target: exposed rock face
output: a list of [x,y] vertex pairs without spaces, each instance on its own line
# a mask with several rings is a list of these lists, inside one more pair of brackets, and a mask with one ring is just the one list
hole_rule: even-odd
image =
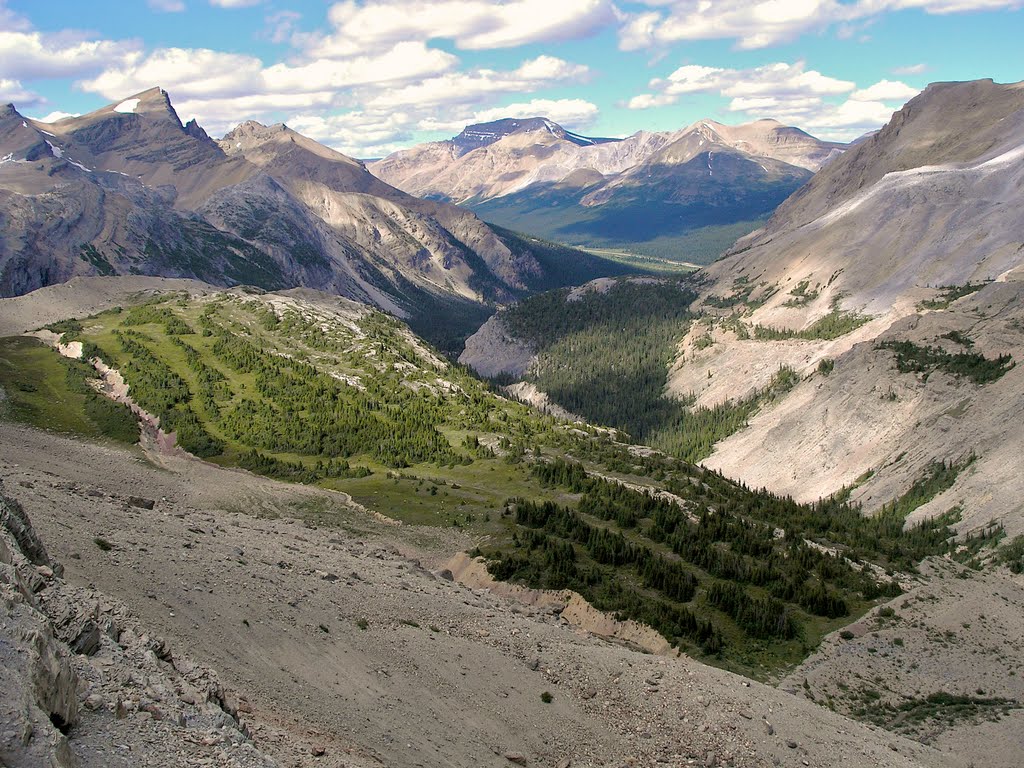
[[484,220],[564,242],[620,243],[633,246],[663,236],[677,236],[694,228],[752,221],[764,216],[809,178],[812,172],[841,152],[843,146],[820,141],[801,131],[766,119],[737,127],[704,120],[679,131],[662,133],[641,132],[614,142],[577,136],[542,118],[469,127],[453,140],[429,143],[393,154],[369,165],[372,172],[391,184],[415,195],[457,202],[477,212]]
[[[733,253],[707,269],[700,305],[715,315],[733,311],[714,308],[715,299],[748,293],[742,323],[803,330],[838,307],[872,317],[871,322],[834,340],[745,340],[723,327],[714,332],[715,345],[698,349],[696,331],[685,339],[670,378],[670,392],[696,395],[698,403],[709,406],[764,386],[782,363],[792,367],[805,378],[786,396],[751,419],[749,427],[721,443],[707,464],[749,483],[810,500],[861,480],[853,497],[871,509],[907,490],[931,460],[955,460],[975,451],[979,458],[951,489],[917,511],[924,516],[962,505],[965,530],[1002,516],[1010,530],[1024,529],[1012,499],[1020,492],[1015,473],[1005,471],[1024,444],[1019,428],[1024,376],[1019,364],[996,381],[982,385],[950,372],[899,373],[891,351],[877,348],[884,342],[906,340],[953,354],[1011,355],[1018,362],[1024,359],[1024,220],[1016,213],[1024,201],[1024,84],[1002,85],[982,82],[934,84],[895,114],[890,124],[831,163],[779,209],[764,230],[736,244]],[[971,295],[929,307],[920,303],[944,294],[938,287],[992,282]],[[814,373],[823,357],[835,363],[830,375]],[[1005,493],[992,494],[992,483],[1005,484]]]
[[[62,567],[51,560],[21,505],[7,496],[0,480],[0,763],[11,768],[81,768],[88,766],[184,765],[220,752],[220,764],[248,768],[271,768],[276,764],[259,752],[244,734],[243,718],[251,709],[244,696],[223,686],[211,669],[172,655],[168,642],[143,630],[130,612],[98,591],[71,587],[61,579]],[[111,750],[116,742],[124,754]]]
[[40,609],[36,593],[45,586],[44,574],[54,575],[54,569],[26,514],[18,504],[0,495],[0,688],[5,692],[0,713],[0,761],[12,768],[33,768],[44,765],[66,768],[77,766],[62,730],[69,728],[78,721],[78,678],[71,666],[67,649],[54,638],[52,626]]
[[471,367],[484,377],[495,377],[505,373],[519,378],[524,375],[535,358],[536,352],[527,344],[513,337],[505,327],[500,313],[493,316],[473,335],[467,339],[464,351],[459,358],[459,362]]
[[482,305],[507,300],[543,276],[544,268],[528,250],[513,251],[473,213],[442,202],[419,200],[378,180],[360,163],[281,126],[246,123],[216,143],[194,121],[182,126],[165,91],[153,89],[84,116],[47,124],[25,119],[9,104],[0,113],[0,296],[18,295],[82,275],[136,274],[199,279],[217,285],[252,284],[269,290],[301,286],[325,289],[407,317],[441,301]]

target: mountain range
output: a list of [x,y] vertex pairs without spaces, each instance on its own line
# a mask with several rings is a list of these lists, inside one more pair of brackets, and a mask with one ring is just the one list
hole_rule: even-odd
[[[617,140],[582,137],[541,118],[475,125],[434,150],[492,205],[520,196],[632,216],[648,227],[683,209],[707,230],[710,213],[764,210],[764,220],[738,219],[720,227],[747,230],[715,263],[690,275],[613,275],[589,256],[483,223],[467,206],[401,192],[354,161],[284,127],[246,122],[215,142],[194,121],[183,125],[159,88],[83,116],[48,125],[0,110],[0,287],[17,298],[0,299],[0,692],[0,761],[13,767],[146,764],[325,765],[752,765],[1018,767],[1024,754],[1024,506],[1024,366],[1024,85],[977,81],[929,85],[876,133],[841,148],[767,121],[731,129],[705,120],[679,133]],[[487,384],[437,355],[406,326],[463,310],[466,323],[515,298],[468,339],[461,361],[496,379]],[[595,162],[560,172],[543,160],[587,155]],[[766,204],[785,178],[797,189],[780,206]],[[551,198],[544,183],[586,194]]]
[[[472,125],[451,140],[422,144],[368,164],[371,173],[413,195],[458,203],[494,223],[556,240],[598,246],[623,246],[642,253],[707,261],[748,230],[827,162],[841,154],[845,145],[821,141],[800,130],[769,119],[732,127],[707,119],[673,132],[639,132],[625,139],[590,138],[569,132],[549,120],[540,117]],[[696,247],[701,233],[711,241]]]
[[[1016,531],[1024,528],[1015,499],[1024,491],[1016,476],[1003,477],[1024,444],[1018,425],[1024,414],[1024,373],[1016,363],[1024,357],[1024,224],[1019,214],[1024,186],[1024,83],[1003,85],[987,81],[933,84],[905,105],[885,127],[830,162],[776,210],[765,226],[738,241],[720,260],[697,273],[690,313],[697,319],[671,339],[663,385],[665,398],[701,409],[734,408],[772,387],[782,369],[796,374],[790,390],[751,411],[707,451],[705,463],[731,477],[805,500],[846,492],[872,510],[910,488],[937,463],[972,459],[971,470],[921,515],[956,508],[972,531],[1001,518]],[[519,317],[498,313],[467,345],[462,361],[490,372],[525,376],[542,389],[560,364],[545,357],[535,339],[516,337],[515,328],[532,328],[522,309]],[[547,302],[542,308],[552,328],[581,311],[568,301],[559,315]],[[609,290],[609,280],[568,294],[575,299]],[[648,299],[635,298],[635,307],[654,305],[655,288]],[[1008,492],[995,495],[986,489],[997,481]],[[579,413],[578,402],[552,401]]]
[[16,295],[79,275],[145,274],[195,278],[219,285],[245,283],[269,289],[307,285],[378,306],[413,322],[449,312],[484,318],[489,303],[508,301],[529,290],[623,269],[585,254],[556,250],[510,235],[501,237],[467,210],[441,202],[417,199],[378,180],[361,163],[305,138],[285,126],[243,123],[217,143],[194,120],[183,126],[163,89],[155,88],[86,115],[48,124],[26,119],[10,104],[0,110],[0,295]]

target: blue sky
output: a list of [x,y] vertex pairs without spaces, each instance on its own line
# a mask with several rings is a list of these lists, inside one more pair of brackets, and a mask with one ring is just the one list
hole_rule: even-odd
[[848,140],[881,126],[896,109],[930,82],[990,77],[1001,83],[1020,80],[1024,71],[1024,0],[643,0],[639,2],[591,0],[215,0],[0,0],[0,102],[13,101],[24,114],[39,118],[87,112],[157,85],[168,91],[183,121],[194,117],[216,137],[245,119],[281,122],[351,155],[367,157],[457,133],[466,123],[506,116],[545,115],[573,130],[593,135],[624,136],[639,130],[673,130],[706,117],[733,124],[770,116],[826,139]]

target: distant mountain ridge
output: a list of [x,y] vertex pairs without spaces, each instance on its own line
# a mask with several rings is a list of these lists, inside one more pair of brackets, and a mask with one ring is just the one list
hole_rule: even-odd
[[[458,203],[494,223],[564,242],[643,247],[642,243],[677,237],[706,228],[747,224],[747,232],[823,165],[842,153],[845,145],[821,141],[802,131],[768,119],[733,127],[705,119],[674,132],[639,132],[623,139],[595,139],[575,134],[542,117],[525,120],[502,120],[468,127],[452,140],[423,144],[367,164],[370,171],[386,182],[417,196]],[[729,230],[718,251],[743,233]]]
[[515,133],[529,133],[539,131],[546,131],[554,136],[579,146],[587,146],[620,141],[621,139],[588,137],[568,131],[561,126],[543,117],[533,117],[523,119],[507,118],[466,126],[463,131],[450,141],[457,151],[457,156],[461,156],[481,147],[487,146]]
[[141,274],[194,278],[220,285],[250,283],[270,290],[305,285],[366,302],[405,318],[430,317],[433,323],[450,304],[463,312],[486,314],[489,303],[508,301],[528,290],[548,286],[552,275],[580,270],[584,280],[604,272],[604,264],[582,253],[558,252],[558,258],[576,259],[572,266],[551,262],[552,253],[523,239],[501,238],[469,211],[441,202],[420,200],[379,180],[360,163],[280,125],[242,124],[217,143],[194,120],[183,126],[165,90],[154,88],[86,115],[47,124],[26,119],[10,104],[0,110],[0,295],[16,295],[81,274]]
[[[870,512],[911,489],[939,468],[963,467],[944,490],[919,499],[910,523],[942,513],[956,516],[963,533],[1000,521],[1011,535],[1024,532],[1024,477],[1014,471],[1024,447],[1024,216],[1024,82],[1004,84],[984,81],[933,84],[895,113],[887,125],[823,167],[810,181],[778,207],[766,224],[694,276],[693,321],[670,342],[670,361],[656,390],[666,403],[734,413],[770,391],[783,373],[790,383],[738,420],[732,433],[707,446],[706,465],[752,485],[807,501],[835,494],[846,495]],[[516,308],[493,316],[467,343],[462,362],[482,370],[525,376],[560,406],[597,421],[586,409],[599,399],[590,392],[613,388],[631,373],[616,367],[614,377],[583,376],[568,382],[566,359],[587,372],[598,368],[579,345],[560,349],[561,359],[545,358],[541,344],[514,332]],[[517,319],[522,328],[566,327],[556,302],[534,302],[539,315]],[[660,288],[625,282],[634,293],[632,316],[644,318]],[[610,295],[610,281],[600,281],[570,296]],[[658,423],[650,431],[666,441],[681,421]],[[571,317],[577,306],[566,298],[564,314]],[[627,415],[636,401],[623,396]],[[655,324],[643,322],[637,338]]]

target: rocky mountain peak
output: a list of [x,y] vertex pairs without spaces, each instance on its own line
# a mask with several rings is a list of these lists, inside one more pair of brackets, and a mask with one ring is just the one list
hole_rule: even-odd
[[798,228],[878,182],[889,173],[908,171],[920,167],[972,162],[1002,147],[1016,146],[1024,135],[1024,83],[999,84],[987,79],[965,82],[933,83],[893,115],[889,123],[875,134],[857,141],[843,156],[830,163],[808,184],[778,209],[768,225],[766,233]]
[[202,141],[212,141],[212,140],[203,128],[199,125],[197,120],[193,117],[184,127],[184,129],[187,134]]
[[288,132],[290,130],[284,123],[280,123],[268,126],[254,120],[248,120],[241,123],[222,137],[224,141],[255,138],[264,139],[271,138],[275,135]]
[[544,117],[538,116],[529,118],[506,118],[484,123],[473,124],[465,127],[462,132],[450,141],[460,156],[476,149],[490,145],[508,136],[521,133],[544,132],[556,138],[581,146],[585,146],[619,140],[617,139],[587,137],[568,131],[558,124]]
[[169,120],[184,131],[184,126],[172,104],[169,94],[160,87],[154,87],[111,105],[100,111],[127,115],[132,114],[137,114],[152,118]]

